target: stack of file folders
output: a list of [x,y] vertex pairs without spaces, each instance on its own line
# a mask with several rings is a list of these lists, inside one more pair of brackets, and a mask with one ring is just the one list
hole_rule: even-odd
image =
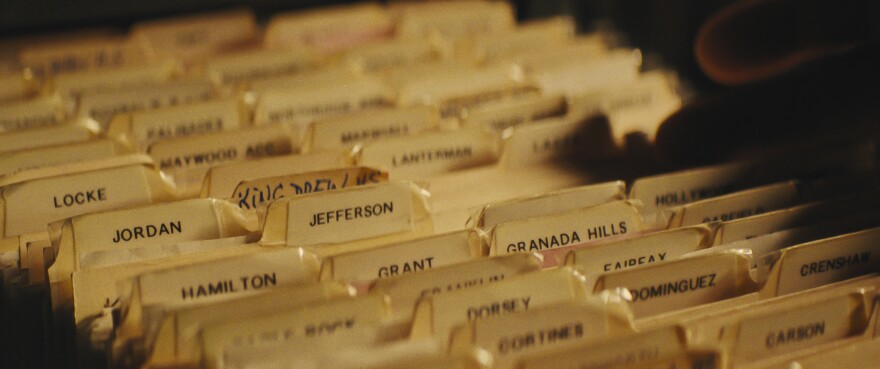
[[123,34],[102,30],[4,41],[0,48],[0,248],[3,367],[166,368],[865,368],[880,359],[878,335],[880,242],[876,143],[859,141],[783,148],[760,160],[743,159],[706,167],[660,171],[637,143],[652,142],[661,122],[680,107],[687,94],[673,72],[643,67],[641,52],[620,45],[612,33],[577,34],[572,19],[561,17],[516,24],[513,8],[505,2],[431,2],[351,5],[275,15],[262,25],[245,9],[139,23]]

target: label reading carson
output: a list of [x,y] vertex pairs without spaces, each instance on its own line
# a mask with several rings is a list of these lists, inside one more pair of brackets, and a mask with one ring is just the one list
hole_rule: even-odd
[[857,295],[837,297],[829,301],[821,301],[808,306],[802,306],[795,308],[745,321],[741,324],[737,340],[735,356],[736,361],[746,361],[755,360],[809,347],[834,340],[843,338],[856,331],[851,325],[853,313],[859,311],[857,303],[861,297]]
[[347,191],[330,192],[293,198],[289,203],[287,238],[289,242],[296,242],[304,245],[333,244],[412,230],[413,223],[412,216],[413,211],[412,194],[406,185],[401,183],[389,183],[367,188],[360,188]]

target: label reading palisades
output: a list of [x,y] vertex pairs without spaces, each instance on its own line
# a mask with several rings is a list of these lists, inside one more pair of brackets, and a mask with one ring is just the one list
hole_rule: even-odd
[[293,242],[304,245],[331,244],[351,241],[412,230],[413,223],[413,202],[412,195],[407,185],[403,183],[390,183],[377,185],[366,188],[312,195],[294,198],[289,202],[287,238],[289,243]]

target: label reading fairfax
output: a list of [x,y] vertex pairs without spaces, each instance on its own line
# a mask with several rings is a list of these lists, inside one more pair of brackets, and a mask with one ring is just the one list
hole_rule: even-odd
[[278,199],[313,193],[322,192],[352,187],[387,182],[388,174],[382,171],[361,167],[307,173],[285,176],[274,177],[242,182],[236,189],[232,198],[236,201],[239,207],[243,209],[254,209]]
[[492,237],[492,251],[497,254],[506,254],[541,251],[580,244],[610,237],[624,235],[630,232],[637,232],[641,230],[641,219],[633,206],[623,200],[610,203],[548,216],[499,224],[495,227]]
[[681,228],[614,242],[592,246],[572,251],[567,264],[572,265],[586,273],[602,273],[626,269],[638,266],[666,261],[700,249],[706,234],[701,229],[689,228]]
[[377,184],[369,188],[325,193],[293,198],[289,201],[287,239],[289,243],[293,242],[302,245],[333,244],[412,230],[413,224],[413,195],[404,183]]

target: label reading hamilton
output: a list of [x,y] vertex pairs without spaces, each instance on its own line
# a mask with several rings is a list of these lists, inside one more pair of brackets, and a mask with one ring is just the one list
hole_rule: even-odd
[[57,195],[53,197],[53,202],[54,208],[65,208],[97,202],[102,202],[107,201],[106,187],[98,188],[74,192],[75,193],[69,193],[58,196]]
[[624,220],[615,224],[611,224],[592,227],[587,229],[586,238],[583,238],[583,231],[579,234],[577,231],[565,232],[540,237],[525,241],[519,241],[507,244],[507,253],[518,253],[540,251],[560,247],[575,245],[582,242],[590,241],[612,236],[622,235],[627,233],[627,224]]
[[245,291],[255,290],[277,286],[277,277],[275,272],[265,273],[252,275],[242,276],[236,279],[229,279],[217,281],[212,283],[198,284],[181,288],[181,292],[182,300],[187,301],[213,296],[230,294]]
[[708,273],[710,274],[701,275],[685,279],[675,281],[665,282],[649,286],[636,289],[630,289],[634,303],[639,301],[643,301],[678,294],[682,294],[706,288],[715,287],[716,273]]
[[158,237],[166,235],[170,235],[182,232],[182,225],[180,220],[165,223],[153,224],[149,224],[142,226],[136,226],[128,228],[123,228],[115,230],[115,234],[112,240],[115,243],[126,242],[139,239]]

